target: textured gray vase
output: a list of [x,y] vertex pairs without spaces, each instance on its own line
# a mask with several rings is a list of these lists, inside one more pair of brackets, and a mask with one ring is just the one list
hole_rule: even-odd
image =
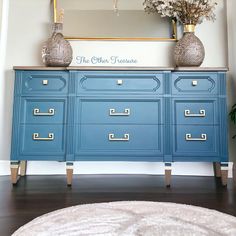
[[65,40],[63,35],[62,32],[63,28],[63,24],[61,23],[54,23],[53,26],[53,32],[51,38],[49,38],[42,48],[42,58],[45,65],[45,66],[58,67],[65,67],[69,66],[72,61],[73,55],[72,48],[70,44],[67,40]]
[[183,36],[177,43],[174,52],[174,57],[176,65],[176,66],[181,67],[189,67],[200,66],[202,63],[205,57],[205,50],[203,45],[199,38],[196,36],[194,32],[185,32]]

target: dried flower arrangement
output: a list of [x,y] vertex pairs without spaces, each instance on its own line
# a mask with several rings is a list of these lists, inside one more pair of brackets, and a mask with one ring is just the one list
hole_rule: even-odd
[[[229,115],[230,115],[231,120],[235,125],[236,123],[236,104],[234,104],[231,111]],[[236,135],[234,135],[233,138],[236,139]]]
[[162,17],[169,17],[177,20],[184,25],[194,25],[201,24],[204,19],[212,21],[214,21],[216,18],[214,11],[217,4],[215,1],[209,0],[145,0],[143,4],[144,4],[144,8],[146,12],[151,13],[155,12],[159,13]]

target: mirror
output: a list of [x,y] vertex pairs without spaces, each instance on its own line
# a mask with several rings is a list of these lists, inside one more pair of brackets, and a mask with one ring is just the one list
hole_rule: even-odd
[[143,0],[54,0],[54,22],[56,22],[60,9],[64,9],[64,27],[63,32],[66,38],[72,40],[144,40],[142,41],[153,40],[171,41],[176,40],[176,24],[168,18],[162,18],[157,14],[149,14],[144,11]]

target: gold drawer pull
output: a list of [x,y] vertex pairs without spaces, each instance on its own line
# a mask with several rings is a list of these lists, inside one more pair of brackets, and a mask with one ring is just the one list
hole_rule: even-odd
[[47,113],[43,113],[39,111],[41,110],[37,108],[36,107],[33,111],[34,116],[54,116],[55,114],[55,109],[50,108]]
[[192,86],[197,86],[198,85],[198,81],[197,80],[193,80],[192,82]]
[[54,133],[49,133],[47,138],[40,138],[40,134],[38,133],[33,133],[33,140],[38,141],[53,141],[54,139]]
[[206,115],[206,111],[205,110],[201,110],[200,109],[199,114],[191,114],[191,111],[189,110],[185,110],[185,117],[205,117]]
[[122,85],[123,84],[123,80],[119,80],[121,79],[117,80],[117,85]]
[[123,138],[115,138],[115,135],[111,133],[110,135],[109,133],[109,141],[129,141],[129,134],[125,134],[124,133]]
[[43,80],[42,83],[44,85],[48,85],[48,80]]
[[186,134],[186,141],[206,141],[207,139],[207,135],[205,134],[201,134],[201,137],[199,138],[192,138],[192,135],[190,134]]
[[119,113],[115,111],[117,110],[113,109],[110,109],[109,112],[110,116],[130,116],[130,109],[128,108],[123,111],[125,112]]

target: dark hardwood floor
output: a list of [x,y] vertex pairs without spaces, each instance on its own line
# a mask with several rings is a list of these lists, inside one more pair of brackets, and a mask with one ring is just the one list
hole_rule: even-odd
[[212,177],[173,177],[172,188],[165,188],[163,176],[131,175],[87,175],[77,176],[75,174],[72,188],[66,187],[66,180],[65,176],[29,176],[21,178],[17,186],[12,187],[9,177],[0,177],[0,236],[9,236],[18,228],[36,217],[49,212],[66,207],[80,204],[115,201],[125,201],[134,200],[171,202],[189,204],[213,209],[236,216],[236,187],[234,187],[232,180],[229,180],[228,188],[222,187],[219,180]]

